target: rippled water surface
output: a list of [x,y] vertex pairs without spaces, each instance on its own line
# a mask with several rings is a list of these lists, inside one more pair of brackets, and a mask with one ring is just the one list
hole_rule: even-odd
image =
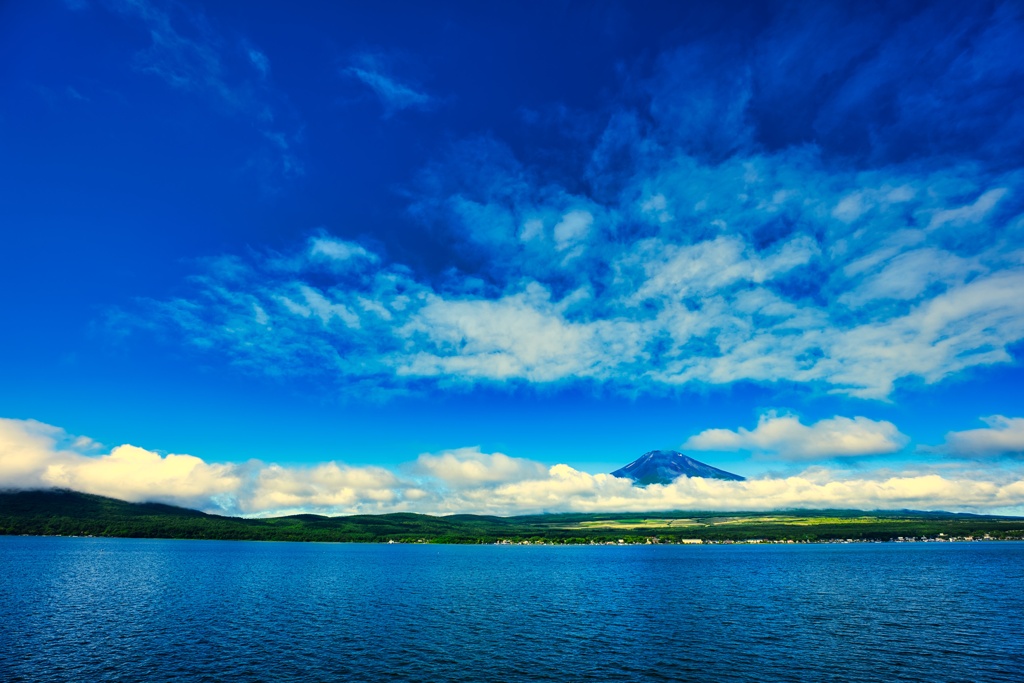
[[0,537],[0,681],[660,681],[1015,681],[1024,680],[1024,543],[737,546],[536,547],[371,545]]

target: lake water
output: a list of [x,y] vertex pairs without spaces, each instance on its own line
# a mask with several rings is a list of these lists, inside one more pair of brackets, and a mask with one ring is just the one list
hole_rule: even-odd
[[737,546],[533,547],[371,545],[0,537],[0,681],[696,681],[704,682],[825,681],[1024,682],[1024,543]]

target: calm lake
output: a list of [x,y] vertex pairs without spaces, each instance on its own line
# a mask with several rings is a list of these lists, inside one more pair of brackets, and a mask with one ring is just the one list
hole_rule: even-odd
[[539,547],[363,545],[109,539],[0,537],[0,681],[701,681],[919,681],[1024,682],[1024,543],[728,546]]

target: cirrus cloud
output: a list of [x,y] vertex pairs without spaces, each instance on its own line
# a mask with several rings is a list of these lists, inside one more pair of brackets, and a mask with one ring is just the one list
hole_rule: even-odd
[[[561,134],[521,136],[510,142],[470,131],[435,156],[403,188],[409,225],[379,231],[389,242],[377,251],[323,231],[279,254],[262,251],[228,259],[237,266],[229,273],[207,261],[178,298],[142,302],[119,318],[172,332],[171,338],[260,374],[329,377],[339,391],[382,396],[428,388],[510,383],[545,385],[583,381],[633,395],[738,383],[793,383],[864,399],[889,400],[898,388],[934,384],[971,368],[1010,362],[1024,330],[1024,197],[1020,159],[1024,144],[1023,64],[1013,47],[1024,42],[1024,19],[1009,2],[994,8],[965,4],[873,12],[870,20],[833,6],[765,10],[767,29],[752,36],[729,33],[668,46],[641,65],[594,112],[563,109]],[[227,102],[248,102],[223,74],[223,56],[172,28],[166,13],[143,2],[125,6],[151,26],[154,44],[147,64],[170,82],[213,89]],[[387,113],[430,107],[436,99],[393,76],[400,55],[369,51],[352,56],[342,73],[378,95]],[[424,230],[433,238],[427,259],[402,236]],[[250,46],[247,55],[265,77],[265,57]]]
[[351,64],[342,70],[342,74],[355,78],[375,93],[383,105],[385,117],[389,117],[400,111],[413,109],[418,110],[428,110],[436,104],[435,98],[411,85],[402,82],[389,72],[388,57],[379,53],[362,53],[354,57]]
[[205,95],[224,113],[249,120],[260,135],[261,161],[272,159],[273,171],[288,179],[305,175],[304,164],[297,151],[301,144],[301,125],[283,93],[270,84],[270,61],[266,54],[245,40],[237,51],[224,50],[225,37],[215,30],[205,15],[182,4],[169,6],[148,0],[133,0],[126,2],[113,0],[98,3],[116,14],[140,21],[149,39],[149,46],[135,54],[134,64],[141,72],[158,77],[173,89]]
[[410,217],[438,235],[440,270],[416,269],[322,230],[284,255],[258,251],[229,259],[236,265],[229,274],[207,265],[179,299],[147,301],[125,315],[142,327],[160,325],[184,342],[258,372],[331,376],[339,387],[373,388],[386,395],[424,382],[440,384],[597,382],[628,393],[661,391],[681,386],[792,382],[866,399],[889,399],[897,387],[933,384],[970,368],[1012,361],[1011,347],[1024,337],[1024,253],[1019,248],[1024,211],[1019,172],[987,169],[969,158],[865,167],[831,161],[814,146],[789,146],[769,152],[736,149],[713,161],[678,144],[678,130],[659,127],[634,131],[618,141],[636,157],[636,165],[606,169],[621,190],[608,195],[597,186],[559,184],[497,140],[476,138],[457,143],[447,157],[423,170],[409,208]]

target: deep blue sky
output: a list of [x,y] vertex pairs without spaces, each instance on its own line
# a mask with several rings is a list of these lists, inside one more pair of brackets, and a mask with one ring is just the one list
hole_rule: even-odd
[[595,472],[608,472],[651,448],[677,448],[748,476],[793,472],[810,464],[841,468],[1010,467],[1024,448],[1024,296],[1024,196],[1020,161],[1024,156],[1024,6],[1020,3],[623,3],[611,2],[314,4],[69,0],[0,3],[0,360],[0,417],[39,421],[112,447],[126,442],[164,453],[192,453],[208,462],[400,466],[422,454],[467,447]]

